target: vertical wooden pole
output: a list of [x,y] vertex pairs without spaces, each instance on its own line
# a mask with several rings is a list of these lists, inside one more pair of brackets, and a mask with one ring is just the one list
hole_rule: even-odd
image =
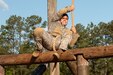
[[[48,0],[48,30],[50,27],[51,20],[53,16],[56,12],[56,8],[57,0]],[[60,75],[59,68],[59,63],[50,63],[50,75]],[[56,65],[56,69],[55,67]]]
[[5,75],[5,73],[4,69],[0,64],[0,75]]
[[89,69],[88,71],[89,66],[88,68],[89,64],[88,61],[85,59],[84,58],[82,55],[78,55],[77,58],[77,72],[78,74],[76,75],[89,75]]
[[50,27],[49,28],[50,22],[52,18],[52,17],[56,12],[57,0],[48,0],[48,5],[47,3],[48,9],[47,13],[48,11],[48,30]]
[[[51,27],[49,26],[51,22],[52,17],[57,11],[56,10],[57,4],[57,0],[48,0],[48,29]],[[78,70],[75,68],[77,67],[76,64],[76,62],[73,62],[69,61],[70,62],[66,62],[66,63],[73,74],[76,75],[77,71],[74,70]],[[50,66],[50,75],[51,75],[53,68],[55,63],[51,63]],[[55,75],[59,75],[60,73],[58,72],[60,72],[58,67],[57,67],[55,73],[56,71]],[[58,62],[57,66],[60,64]]]
[[[59,62],[55,62],[57,63],[50,63],[50,75],[60,75],[59,64]],[[57,66],[56,68],[54,67]]]
[[66,64],[69,68],[73,75],[77,75],[77,61],[67,61]]

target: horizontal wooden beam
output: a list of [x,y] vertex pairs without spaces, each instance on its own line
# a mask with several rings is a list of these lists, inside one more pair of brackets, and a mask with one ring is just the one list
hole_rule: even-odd
[[113,45],[109,46],[102,46],[94,47],[84,48],[73,50],[71,52],[76,55],[81,54],[85,57],[84,58],[88,59],[92,59],[95,58],[93,59],[98,58],[102,58],[113,57]]
[[84,58],[88,59],[97,58],[108,57],[112,57],[113,55],[113,46],[102,46],[98,47],[94,47],[84,48],[74,49],[68,50],[64,52],[60,51],[61,50],[57,51],[57,52],[60,56],[61,57],[57,59],[52,55],[56,52],[53,51],[42,53],[41,53],[39,57],[36,58],[32,57],[32,54],[21,54],[13,55],[15,54],[11,55],[0,55],[0,65],[25,65],[29,64],[27,65],[32,64],[47,63],[51,62],[55,62],[70,61],[74,61],[75,59],[73,55],[77,56],[78,55],[83,55],[84,57]]

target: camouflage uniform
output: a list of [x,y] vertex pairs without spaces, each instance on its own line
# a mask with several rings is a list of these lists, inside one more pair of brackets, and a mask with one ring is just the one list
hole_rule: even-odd
[[47,50],[45,49],[49,50],[53,50],[53,47],[52,49],[54,38],[56,38],[58,36],[60,36],[56,39],[55,44],[55,46],[56,50],[61,49],[67,50],[68,45],[71,47],[73,47],[79,36],[76,32],[76,34],[74,33],[69,29],[62,25],[60,25],[62,24],[57,21],[60,19],[61,19],[63,14],[69,12],[69,7],[65,7],[67,8],[62,9],[57,13],[56,13],[52,19],[50,24],[51,24],[49,29],[48,32],[45,31],[41,28],[37,28],[35,29],[33,35],[34,33],[34,37],[37,45],[38,50],[41,50],[43,52]]

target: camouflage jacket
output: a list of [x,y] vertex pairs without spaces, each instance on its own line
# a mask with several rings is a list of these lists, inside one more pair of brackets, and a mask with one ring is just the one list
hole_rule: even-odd
[[64,33],[71,34],[72,34],[72,38],[70,44],[69,44],[71,47],[74,46],[74,45],[76,41],[76,37],[77,39],[76,34],[73,34],[71,30],[66,27],[65,28],[62,24],[61,26],[61,23],[58,22],[60,18],[61,18],[63,14],[70,12],[69,10],[69,6],[67,7],[66,7],[58,11],[53,17],[50,24],[51,24],[49,30],[48,31],[51,35],[57,37],[55,36],[61,35],[59,36],[63,36]]

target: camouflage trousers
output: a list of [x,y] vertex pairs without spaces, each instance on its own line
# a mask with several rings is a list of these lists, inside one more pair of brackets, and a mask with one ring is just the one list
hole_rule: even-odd
[[64,35],[60,36],[57,38],[53,36],[41,28],[36,28],[33,33],[35,41],[36,41],[37,49],[38,50],[39,50],[43,52],[48,51],[46,50],[51,50],[49,51],[53,50],[53,44],[54,38],[56,38],[55,45],[56,50],[61,49],[67,50],[68,45],[70,42],[72,38],[72,34],[68,34],[70,33],[66,34],[66,31]]

